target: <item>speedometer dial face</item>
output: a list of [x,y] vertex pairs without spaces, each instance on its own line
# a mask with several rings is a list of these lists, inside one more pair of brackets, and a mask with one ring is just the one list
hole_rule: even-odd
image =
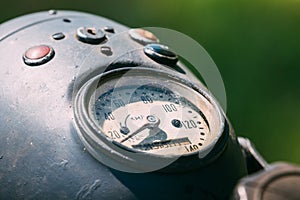
[[111,90],[101,95],[97,100],[95,106],[95,117],[101,127],[104,134],[116,142],[130,150],[161,154],[186,154],[203,148],[206,144],[206,140],[210,132],[209,122],[204,114],[193,104],[183,97],[179,96],[166,88],[162,88],[154,85],[144,85],[139,87],[122,87]]
[[[149,77],[140,77],[136,76],[134,81],[126,81],[126,84],[117,84],[116,80],[106,81],[102,86],[98,84],[94,97],[90,102],[90,109],[91,117],[98,128],[101,134],[115,145],[129,152],[139,152],[152,154],[160,156],[176,156],[192,154],[208,148],[218,135],[221,127],[220,118],[219,114],[213,104],[205,96],[182,84],[170,81],[166,82],[158,77],[152,78],[148,80]],[[109,84],[109,82],[114,82],[114,84]]]

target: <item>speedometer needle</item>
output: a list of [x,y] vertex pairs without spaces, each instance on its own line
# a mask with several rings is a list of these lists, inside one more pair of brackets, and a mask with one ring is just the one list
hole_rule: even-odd
[[146,117],[149,119],[151,117],[151,121],[149,120],[148,120],[149,122],[145,124],[141,127],[139,128],[135,131],[119,142],[122,143],[135,136],[135,135],[148,128],[153,128],[158,126],[160,122],[160,120],[155,117],[151,115],[152,116],[150,116]]

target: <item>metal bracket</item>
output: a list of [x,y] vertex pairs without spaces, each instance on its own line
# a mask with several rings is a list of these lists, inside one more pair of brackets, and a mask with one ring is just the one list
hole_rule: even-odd
[[238,137],[238,141],[242,148],[242,151],[246,160],[247,165],[248,173],[251,174],[260,170],[268,168],[269,165],[256,149],[254,145],[248,138]]

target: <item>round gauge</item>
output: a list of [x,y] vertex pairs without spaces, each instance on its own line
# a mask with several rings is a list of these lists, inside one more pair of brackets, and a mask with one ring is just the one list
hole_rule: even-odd
[[113,140],[117,144],[131,151],[137,151],[165,155],[179,155],[188,154],[199,150],[206,146],[209,142],[210,134],[210,126],[206,117],[203,112],[187,99],[173,92],[169,89],[162,85],[150,83],[142,86],[137,85],[127,86],[123,86],[109,90],[98,97],[95,103],[92,107],[92,112],[96,120],[99,127],[105,136]]
[[101,152],[106,151],[106,155],[118,159],[131,159],[134,157],[135,163],[137,156],[146,160],[155,157],[161,159],[172,158],[176,159],[183,156],[187,156],[197,154],[198,159],[206,156],[214,147],[222,134],[224,126],[224,119],[219,107],[215,102],[212,97],[202,90],[189,82],[177,77],[156,70],[144,69],[135,69],[127,70],[123,69],[108,73],[92,80],[89,84],[83,86],[85,92],[81,92],[78,99],[82,99],[82,114],[77,118],[84,116],[85,121],[88,125],[79,125],[87,127],[81,137],[86,143],[93,154],[97,154],[96,157],[101,157],[101,153],[96,153],[100,150]]

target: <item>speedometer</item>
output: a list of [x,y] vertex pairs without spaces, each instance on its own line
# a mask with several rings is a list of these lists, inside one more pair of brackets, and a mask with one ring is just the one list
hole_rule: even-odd
[[[121,146],[125,146],[127,150],[145,152],[154,154],[169,155],[179,155],[188,154],[200,150],[209,144],[209,140],[214,136],[210,132],[210,126],[206,117],[203,112],[187,99],[174,92],[162,85],[149,83],[141,86],[134,85],[115,88],[99,96],[95,103],[93,113],[99,127],[103,130],[103,134]],[[200,98],[202,104],[207,104],[204,98]]]
[[[153,158],[158,159],[174,161],[181,157],[186,157],[193,156],[199,159],[205,158],[215,147],[224,130],[224,118],[220,109],[213,98],[203,90],[185,80],[158,70],[141,68],[137,69],[124,69],[110,72],[93,79],[86,84],[81,91],[77,101],[79,104],[77,108],[79,114],[78,118],[86,123],[80,127],[86,127],[81,136],[89,150],[100,159],[105,155],[113,159],[122,163],[126,160],[132,164],[137,163],[142,166],[145,160],[149,161]],[[143,163],[137,160],[142,157]]]

